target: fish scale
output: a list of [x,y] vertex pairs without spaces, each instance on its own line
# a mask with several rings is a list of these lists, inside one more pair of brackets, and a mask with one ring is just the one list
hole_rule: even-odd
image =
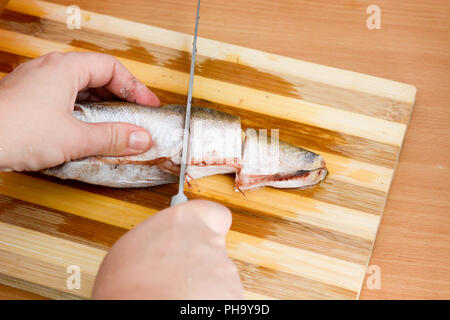
[[[239,117],[213,109],[198,107],[192,107],[189,142],[189,151],[187,156],[186,181],[217,174],[236,174],[236,188],[242,191],[269,186],[280,188],[299,188],[316,184],[325,179],[327,172],[322,156],[282,141],[277,142],[278,153],[259,154],[266,137],[261,138],[255,130],[247,129],[244,136],[244,143],[242,149],[242,139],[241,122]],[[80,120],[91,123],[110,122],[126,122],[141,126],[149,131],[152,136],[153,145],[149,150],[139,155],[115,157],[92,157],[71,161],[43,171],[44,173],[64,179],[73,179],[105,186],[122,188],[154,186],[177,182],[180,168],[186,107],[182,105],[170,105],[158,108],[152,108],[128,102],[101,102],[99,103],[80,103],[75,105],[74,116]],[[276,157],[277,166],[268,172],[262,169],[272,157]]]

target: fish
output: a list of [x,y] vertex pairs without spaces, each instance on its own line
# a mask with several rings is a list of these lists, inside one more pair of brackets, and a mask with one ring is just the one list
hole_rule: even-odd
[[240,191],[246,191],[252,189],[257,189],[266,186],[271,186],[277,188],[305,188],[316,184],[324,180],[328,173],[323,156],[279,140],[277,138],[268,140],[266,130],[262,130],[258,133],[253,128],[247,128],[245,135],[245,139],[241,164],[241,168],[237,174],[235,182],[235,187]]
[[[263,142],[269,140],[266,132],[249,128],[242,130],[240,117],[214,109],[193,106],[191,112],[189,143],[185,181],[189,184],[193,180],[203,177],[219,174],[235,174],[235,190],[243,192],[268,186],[279,188],[302,188],[315,185],[324,180],[328,173],[323,156],[279,140],[277,135],[272,134],[269,144]],[[185,105],[169,105],[158,108],[152,108],[128,102],[110,101],[103,102],[75,103],[73,116],[79,120],[91,123],[110,122],[126,122],[140,126],[148,130],[152,137],[152,147],[147,151],[137,155],[115,157],[107,156],[93,156],[67,162],[55,167],[44,169],[42,173],[64,179],[71,179],[104,186],[120,188],[150,187],[177,182],[180,169],[184,127]]]

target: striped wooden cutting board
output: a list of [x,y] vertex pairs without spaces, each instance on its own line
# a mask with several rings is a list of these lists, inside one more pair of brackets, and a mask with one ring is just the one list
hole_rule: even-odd
[[[197,180],[191,190],[186,190],[190,197],[211,199],[227,205],[233,211],[233,224],[227,239],[227,251],[238,266],[247,298],[304,299],[354,299],[358,297],[414,102],[416,89],[410,85],[319,65],[206,39],[199,37],[194,93],[194,104],[223,110],[241,116],[243,127],[264,128],[280,128],[280,139],[322,154],[331,174],[320,186],[305,190],[280,190],[269,188],[247,193],[246,198],[234,191],[232,176],[214,176]],[[53,298],[89,298],[96,272],[108,248],[125,232],[159,210],[168,206],[171,195],[175,193],[175,185],[152,188],[120,190],[55,179],[38,174],[2,173],[0,177],[0,282]],[[192,36],[90,12],[82,12],[81,30],[69,30],[66,26],[66,7],[46,2],[11,0],[0,17],[0,71],[6,74],[18,64],[51,51],[99,51],[114,55],[134,74],[159,95],[164,104],[186,102]],[[81,267],[81,289],[68,290],[66,286],[67,268],[70,264]]]

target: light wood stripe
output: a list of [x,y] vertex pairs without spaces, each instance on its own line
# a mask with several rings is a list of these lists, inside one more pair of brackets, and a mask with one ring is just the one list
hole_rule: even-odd
[[[81,262],[76,260],[84,253],[75,251],[70,260],[61,260],[59,265],[48,261],[46,257],[42,256],[38,258],[27,256],[33,254],[33,249],[21,247],[22,254],[16,252],[13,240],[22,240],[11,237],[7,243],[0,240],[0,282],[6,284],[16,283],[16,287],[20,289],[28,290],[31,283],[34,288],[33,292],[40,295],[55,299],[78,299],[81,297],[89,298],[91,294],[93,284],[95,279],[93,275],[83,272],[83,268],[92,264],[83,265],[86,261]],[[80,290],[69,290],[66,286],[66,280],[69,275],[66,272],[68,266],[74,264],[81,266],[81,286]],[[0,227],[0,232],[18,233],[17,229],[7,228]],[[38,241],[49,241],[53,240],[46,237],[38,237]],[[24,237],[30,236],[29,233],[23,232],[19,234]],[[39,250],[40,252],[47,245],[43,245]],[[64,243],[51,243],[64,246]],[[68,254],[63,250],[59,250],[63,254]]]
[[[240,272],[244,288],[248,287],[256,289],[258,294],[268,295],[278,299],[292,299],[293,296],[296,299],[355,299],[357,292],[338,287],[317,282],[309,279],[291,275],[292,274],[278,272],[270,269],[235,259],[234,261]],[[281,281],[283,286],[277,285]]]
[[243,208],[249,207],[256,211],[272,216],[276,216],[285,219],[297,222],[305,223],[326,229],[340,232],[365,239],[373,239],[376,234],[378,221],[380,217],[359,211],[322,202],[312,199],[302,197],[300,202],[298,195],[285,192],[281,190],[265,188],[257,191],[259,192],[250,192],[246,193],[245,197],[234,190],[232,178],[227,176],[212,176],[206,178],[198,179],[193,182],[192,191],[185,190],[190,194],[209,198]]
[[384,192],[387,192],[389,189],[394,170],[380,166],[378,166],[328,153],[324,153],[320,151],[308,149],[323,156],[325,160],[330,173],[330,177],[333,179],[351,184]]
[[[274,270],[277,270],[332,285],[352,291],[359,292],[361,285],[360,279],[364,277],[366,266],[352,263],[307,251],[254,237],[240,233],[230,237],[231,230],[227,239],[227,249],[232,252],[231,257]],[[273,258],[278,256],[278,260]]]
[[[393,170],[399,152],[399,148],[394,146],[380,143],[375,141],[324,129],[308,125],[274,117],[267,117],[261,114],[217,103],[212,103],[203,99],[193,99],[193,104],[197,106],[210,108],[236,115],[241,118],[241,124],[243,128],[265,129],[276,128],[280,129],[279,136],[281,140],[304,148],[310,150],[320,151],[320,154],[330,154],[341,157],[375,165],[388,168]],[[187,96],[162,90],[155,88],[151,88],[165,104],[185,104]]]
[[[194,188],[200,189],[194,194],[239,207],[250,207],[265,214],[297,222],[305,223],[329,230],[334,230],[346,234],[365,239],[372,240],[376,234],[379,216],[329,204],[312,199],[304,198],[298,202],[298,196],[274,189],[263,189],[258,192],[250,193],[245,197],[233,190],[231,177],[223,176],[213,176],[196,180]],[[61,185],[14,173],[2,173],[0,177],[0,192],[11,197],[89,218],[91,210],[99,211],[95,220],[127,228],[128,229],[144,220],[158,210],[140,206]],[[191,193],[187,188],[185,192]]]
[[[328,154],[341,157],[344,162],[350,159],[375,165],[375,168],[381,167],[386,167],[393,170],[396,158],[400,148],[375,142],[371,140],[363,139],[359,137],[346,135],[319,128],[293,122],[286,123],[286,120],[279,119],[272,117],[268,118],[258,114],[229,106],[207,102],[206,100],[194,99],[193,103],[198,106],[211,108],[237,115],[241,118],[241,124],[244,129],[249,127],[254,129],[275,128],[281,128],[279,133],[280,139],[287,142],[324,155],[329,158]],[[22,61],[32,59],[21,56],[4,52],[0,52],[0,56],[1,62],[0,67],[0,71],[9,72]],[[185,104],[186,100],[186,96],[152,88],[152,89],[160,98],[163,104]],[[376,180],[363,179],[362,183],[366,184]],[[380,189],[379,185],[374,188]],[[380,168],[381,171],[386,169]]]
[[[323,156],[327,164],[331,177],[336,180],[349,183],[354,185],[377,190],[380,191],[387,192],[390,186],[391,178],[393,174],[393,170],[382,166],[375,165],[341,156],[309,148],[307,146],[299,145],[301,147],[306,148]],[[0,72],[0,77],[4,77],[5,73]]]
[[[107,251],[95,249],[84,245],[78,245],[74,247],[72,242],[54,237],[50,237],[38,232],[18,227],[0,222],[0,281],[13,282],[20,288],[29,289],[29,283],[40,285],[40,289],[35,286],[35,293],[54,298],[72,299],[77,297],[90,298],[96,274]],[[69,290],[66,286],[66,280],[69,275],[66,271],[69,265],[76,265],[80,267],[81,275],[81,288]],[[274,299],[269,297],[246,290],[243,295],[248,299]],[[12,279],[19,279],[23,281],[16,281]],[[50,286],[50,291],[45,287]],[[68,293],[65,295],[59,292]]]
[[[49,264],[44,261],[33,260],[27,257],[0,250],[0,254],[4,254],[0,258],[0,283],[22,290],[33,293],[41,297],[32,297],[29,293],[28,296],[34,300],[37,298],[47,298],[61,300],[69,300],[90,299],[92,290],[95,280],[92,276],[84,274],[81,277],[82,284],[80,289],[75,289],[69,290],[64,285],[68,275],[62,267]],[[274,300],[274,298],[256,293],[252,291],[244,290],[244,298],[248,300]],[[20,265],[21,271],[8,269],[11,266],[17,266],[17,261],[21,261]]]
[[[331,173],[321,185],[305,190],[281,190],[266,188],[243,195],[234,191],[232,175],[208,177],[194,181],[187,192],[190,198],[204,198],[223,203],[231,208],[234,222],[227,238],[227,251],[239,268],[247,297],[261,298],[350,299],[358,296],[398,157],[415,97],[416,87],[365,75],[327,67],[206,39],[200,39],[195,81],[194,104],[226,111],[241,117],[243,128],[281,128],[280,139],[323,155]],[[0,173],[0,208],[0,282],[58,298],[88,298],[98,266],[108,247],[126,231],[168,205],[168,201],[175,189],[173,185],[137,190],[113,190],[74,181],[64,181],[34,173]],[[113,54],[138,78],[159,95],[164,103],[184,102],[187,89],[192,36],[82,10],[82,30],[66,30],[67,7],[41,1],[11,0],[0,17],[0,72],[9,72],[19,63],[51,51],[98,51]],[[87,266],[85,274],[89,282],[81,294],[65,291],[65,265],[72,258]]]
[[387,194],[381,191],[377,191],[373,189],[361,187],[356,185],[343,182],[335,179],[331,176],[329,177],[317,187],[302,189],[285,191],[285,192],[294,193],[306,197],[326,202],[340,206],[378,215],[382,214],[384,204]]
[[91,275],[95,276],[106,251],[59,238],[51,237],[35,231],[0,222],[0,250],[3,250],[34,259],[47,262],[51,264],[64,267],[64,274],[68,265],[76,265],[83,266],[82,272]]
[[[0,283],[2,284],[40,296],[39,300],[43,299],[66,300],[81,300],[79,296],[55,289],[47,286],[47,281],[56,281],[61,278],[51,272],[47,271],[48,275],[46,278],[42,273],[38,276],[35,271],[40,272],[45,274],[45,270],[52,270],[52,267],[36,261],[30,261],[23,256],[6,253],[7,256],[0,260],[0,270],[3,265],[13,265],[18,260],[23,261],[22,265],[25,264],[28,266],[29,274],[22,273],[23,278],[19,278],[9,275],[0,273]],[[34,298],[30,298],[30,300],[35,300]],[[37,283],[42,281],[42,284]]]
[[[15,279],[25,280],[27,284],[32,283],[62,292],[83,298],[90,298],[96,274],[107,251],[94,248],[55,237],[50,236],[34,231],[0,222],[0,275],[0,281],[5,277]],[[81,275],[81,289],[70,290],[66,286],[66,280],[69,275],[65,272],[70,265],[76,265],[80,267]],[[244,290],[244,297],[254,299],[274,299],[269,295],[264,295],[248,290]],[[45,289],[37,293],[45,296],[49,293]],[[63,298],[73,298],[73,296],[63,296]]]
[[[393,170],[383,167],[372,165],[351,159],[338,156],[310,149],[310,150],[323,155],[327,162],[327,166],[331,173],[329,179],[333,179],[354,185],[386,192],[389,188]],[[379,213],[383,207],[382,203],[378,203],[379,207],[367,211]],[[373,195],[368,194],[365,199],[369,199]],[[0,77],[4,76],[4,73],[0,73]],[[230,181],[228,188],[233,184]],[[365,211],[362,207],[357,209]],[[383,197],[386,196],[382,194],[379,196]],[[340,205],[345,206],[345,202]],[[309,192],[302,191],[307,194]]]
[[[196,60],[196,75],[232,83],[296,98],[336,108],[363,114],[383,119],[404,123],[408,120],[410,109],[409,103],[394,100],[389,97],[382,97],[361,92],[356,90],[337,88],[325,83],[314,82],[306,78],[301,78],[301,71],[295,77],[273,71],[267,72],[244,65],[197,55]],[[0,24],[1,28],[26,34],[45,39],[64,43],[90,50],[102,52],[145,63],[161,65],[178,71],[189,72],[190,62],[190,57],[189,53],[136,40],[91,29],[74,29],[67,32],[67,24],[6,10],[0,18]],[[361,100],[366,105],[370,105],[370,108],[361,108]]]
[[[30,177],[21,176],[19,181],[14,182],[14,177],[18,178],[19,174],[14,173],[0,174],[0,192],[8,196],[91,219],[129,229],[131,220],[135,225],[143,221],[143,216],[156,212],[157,210],[146,208],[72,188],[55,184]],[[242,259],[249,254],[248,250],[252,250],[254,256],[250,262],[271,268],[277,266],[277,270],[298,275],[329,284],[341,286],[350,290],[358,291],[360,270],[363,269],[362,276],[364,276],[364,266],[348,262],[284,245],[271,241],[261,239],[233,231],[229,231],[227,238],[227,249],[230,257]],[[278,263],[274,264],[271,255],[275,252],[284,252]],[[120,212],[127,213],[127,220],[116,219]],[[313,266],[303,261],[313,258],[319,265],[311,261]],[[35,190],[41,190],[38,197]],[[14,185],[19,182],[22,187]],[[27,181],[30,185],[24,185]],[[377,218],[374,215],[368,215]]]
[[[400,147],[402,140],[397,137],[403,137],[406,129],[405,125],[381,119],[377,119],[371,117],[333,108],[296,99],[282,96],[250,88],[243,88],[239,86],[201,77],[195,79],[197,88],[195,96],[204,99],[241,108],[250,111],[306,124],[361,137]],[[237,92],[237,96],[233,94]]]
[[[413,104],[416,90],[414,86],[353,72],[320,65],[238,46],[198,37],[198,54],[211,58],[221,60],[296,77],[300,73],[304,77],[319,83],[328,83],[339,88],[355,90],[384,97],[389,96],[398,101]],[[96,13],[83,10],[82,23],[83,28],[94,30],[101,30],[108,33],[155,44],[164,47],[186,52],[191,52],[192,36],[181,33]],[[66,7],[42,1],[12,0],[7,4],[6,9],[60,22],[65,24],[67,18]]]
[[[340,181],[349,183],[354,185],[386,192],[388,191],[390,184],[391,178],[393,174],[393,170],[382,166],[379,166],[356,160],[317,150],[312,149],[305,146],[299,145],[299,146],[322,155],[326,161],[328,168],[333,179]],[[0,71],[0,78],[4,77],[6,73]]]
[[0,222],[0,273],[12,277],[18,278],[45,286],[49,285],[56,290],[74,294],[66,286],[66,280],[68,276],[66,272],[68,266],[72,265],[76,265],[80,266],[81,276],[81,287],[77,295],[86,297],[90,296],[94,279],[100,264],[106,252],[101,250],[58,238],[50,237],[40,233]]
[[[83,275],[92,286],[82,284],[81,292],[80,296],[89,297],[92,289],[93,281],[106,251],[94,248],[62,239],[48,236],[42,233],[11,225],[0,222],[0,248],[2,259],[8,259],[8,254],[23,257],[29,260],[43,261],[50,266],[54,266],[52,272],[59,275],[59,281],[35,281],[35,279],[26,279],[41,284],[47,283],[58,284],[57,289],[68,292],[68,288],[64,288],[67,277],[66,270],[69,265],[79,265]],[[276,262],[272,261],[267,261],[263,266],[276,270],[287,269],[293,274],[299,274],[298,270],[289,270],[294,261],[294,265],[298,263],[305,268],[301,273],[311,273],[309,279],[322,278],[323,270],[330,265],[329,258],[324,256],[320,266],[309,266],[300,260],[302,255],[290,258],[289,265],[280,266],[283,261]],[[335,279],[330,279],[338,285],[347,282],[339,287],[345,288],[351,283],[345,281],[345,278],[349,273],[357,272],[363,269],[362,274],[364,276],[364,267],[359,265],[354,265],[356,269],[349,269],[350,265],[339,260],[334,261],[333,271],[341,271],[335,274]],[[16,268],[14,263],[4,263],[0,273],[6,274],[13,277],[24,278],[28,268]],[[293,250],[288,247],[278,246],[272,247],[269,242],[264,241],[264,245],[261,250]],[[46,277],[45,273],[41,273],[40,270],[32,269],[30,270],[39,273],[38,277]],[[357,291],[360,283],[356,283],[349,290]],[[243,244],[242,242],[227,244],[235,247]],[[252,237],[252,241],[260,241]],[[262,257],[267,256],[261,252]],[[289,252],[282,251],[284,254]]]
[[[329,176],[325,181],[311,188],[299,189],[284,189],[279,191],[290,193],[328,203],[360,211],[377,215],[381,215],[384,204],[386,193],[372,189],[360,187],[352,184],[341,182]],[[147,206],[155,206],[159,208],[164,208],[170,205],[169,198],[177,192],[177,188],[176,184],[171,184],[142,189],[131,188],[127,189],[119,189],[93,185],[74,180],[61,180],[55,177],[45,175],[38,173],[26,173],[29,175],[42,179],[70,186],[92,192],[116,198],[117,199]],[[247,208],[244,212],[251,212]],[[193,188],[191,192],[196,192]],[[154,201],[158,201],[157,205]],[[228,204],[229,207],[234,208]]]
[[[76,215],[128,229],[130,229],[156,212],[156,210],[88,192],[48,182],[35,178],[29,177],[15,173],[0,173],[0,193],[10,197],[51,208],[61,211],[71,213]],[[90,214],[95,211],[95,215]]]
[[[33,291],[28,289],[26,290],[20,289],[10,280],[7,284],[5,280],[6,276],[2,278],[2,275],[0,275],[0,300],[49,300],[46,297],[33,293]],[[27,286],[30,287],[32,286]]]
[[[273,219],[249,213],[243,213],[232,210],[233,220],[231,230],[287,245],[356,263],[363,264],[367,263],[367,256],[370,251],[372,241],[353,237],[308,225],[286,221],[281,219]],[[16,199],[0,195],[0,221],[73,241],[106,250],[113,245],[115,241],[128,230],[88,219]],[[167,208],[170,198],[169,196],[163,196],[153,192],[145,192],[145,201],[141,205],[148,205],[157,210],[161,210]],[[162,196],[165,203],[160,202]]]
[[257,293],[246,291],[244,293],[244,298],[247,300],[277,300],[269,296],[262,295]]
[[107,224],[62,212],[5,196],[0,194],[0,222],[11,224],[20,227],[44,233],[51,236],[94,247],[103,250],[107,250],[128,230]]
[[[6,223],[39,232],[47,235],[98,248],[107,251],[119,237],[127,231],[124,229],[115,227],[111,225],[106,225],[90,220],[58,211],[51,211],[51,209],[8,198],[0,195],[0,221]],[[343,298],[354,298],[357,293],[301,277],[247,263],[243,261],[234,259],[240,273],[244,288],[256,291],[255,294],[267,294],[274,298],[287,299],[292,298],[304,299]],[[331,245],[320,243],[320,237],[316,237],[316,246],[331,247]],[[365,258],[360,264],[364,264],[367,259],[367,252],[361,256]],[[252,227],[260,229],[261,220],[256,220],[259,224]],[[355,252],[348,251],[346,255],[351,256]],[[326,254],[330,255],[331,248]],[[233,219],[234,226],[237,219]],[[281,226],[280,231],[286,228]],[[338,242],[333,245],[338,247]],[[267,236],[263,238],[270,240]]]
[[[254,112],[289,120],[361,137],[400,147],[407,125],[367,116],[312,103],[263,91],[232,84],[195,75],[195,86],[193,92],[195,97],[228,105]],[[176,71],[162,67],[151,65],[118,57],[122,64],[140,80],[147,85],[180,94],[187,92],[188,80],[188,73]],[[36,57],[52,51],[86,51],[84,49],[37,38],[5,30],[0,30],[1,50],[30,57]]]

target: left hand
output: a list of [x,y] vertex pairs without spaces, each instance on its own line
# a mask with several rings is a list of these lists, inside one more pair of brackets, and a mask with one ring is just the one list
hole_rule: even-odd
[[128,101],[150,106],[160,106],[160,101],[145,85],[140,82],[114,57],[98,53],[50,53],[20,65],[15,70],[0,81],[0,171],[23,170],[38,170],[58,165],[71,160],[93,155],[118,156],[142,153],[151,147],[151,134],[142,127],[126,123],[86,123],[74,118],[72,114],[76,97],[91,101],[116,97],[124,98]]

